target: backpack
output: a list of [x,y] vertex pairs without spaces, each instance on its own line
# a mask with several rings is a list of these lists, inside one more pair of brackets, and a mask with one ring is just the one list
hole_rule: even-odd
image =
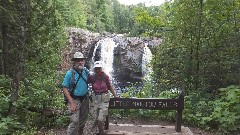
[[[71,71],[72,77],[71,82],[72,88],[70,92],[70,95],[73,96],[74,94],[75,89],[77,84],[81,77],[83,78],[83,79],[87,84],[87,80],[86,80],[82,77],[82,73],[79,73],[79,72],[75,70],[79,75],[79,76],[76,83],[75,83],[74,79],[75,79],[74,69],[72,67]],[[68,103],[68,99],[66,97],[64,93],[64,103],[67,104]],[[84,73],[87,73],[87,76],[89,76],[89,73],[87,72]],[[84,69],[85,70],[84,68],[82,72],[84,72]],[[87,86],[88,88],[88,85]]]

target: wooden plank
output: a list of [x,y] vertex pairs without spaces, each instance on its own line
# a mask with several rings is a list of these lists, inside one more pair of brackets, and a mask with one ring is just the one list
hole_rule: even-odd
[[165,99],[147,98],[111,98],[109,104],[109,109],[143,109],[160,110],[179,110],[183,109],[183,103],[180,103],[180,100],[176,99]]

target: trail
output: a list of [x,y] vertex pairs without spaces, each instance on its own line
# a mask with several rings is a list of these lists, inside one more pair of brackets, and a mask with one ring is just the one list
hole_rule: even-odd
[[[154,120],[137,118],[132,119],[130,118],[123,118],[125,119],[119,118],[110,118],[110,128],[107,132],[106,135],[177,135],[216,135],[216,134],[208,132],[205,131],[197,128],[191,127],[185,126],[187,125],[182,125],[182,131],[178,133],[178,132],[175,131],[175,127],[174,125],[175,123],[166,122]],[[40,133],[37,135],[66,135],[66,129],[60,128],[62,129],[52,129],[45,132]],[[91,135],[89,128],[90,128],[90,121],[88,121],[85,126],[85,132],[84,130],[85,135]]]

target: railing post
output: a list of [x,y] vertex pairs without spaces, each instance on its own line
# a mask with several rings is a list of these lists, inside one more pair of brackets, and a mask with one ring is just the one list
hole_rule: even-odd
[[176,121],[176,123],[175,128],[176,132],[181,132],[181,128],[182,118],[182,110],[177,110]]
[[176,119],[176,123],[175,128],[176,132],[181,132],[182,117],[182,114],[184,106],[184,94],[185,93],[181,92],[178,98],[179,102],[178,100],[178,104],[179,104],[181,108],[177,110]]
[[109,115],[107,115],[106,118],[105,124],[105,128],[103,129],[108,130],[109,128]]

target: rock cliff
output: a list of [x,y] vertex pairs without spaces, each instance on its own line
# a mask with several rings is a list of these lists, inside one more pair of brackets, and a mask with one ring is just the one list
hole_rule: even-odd
[[[76,51],[81,51],[84,55],[88,57],[88,58],[86,63],[89,67],[93,56],[94,49],[96,45],[99,40],[107,38],[111,38],[115,42],[115,46],[113,56],[114,57],[113,66],[114,71],[113,73],[113,77],[120,81],[128,82],[128,81],[132,82],[136,81],[141,80],[142,74],[142,59],[144,51],[144,47],[147,46],[151,48],[155,46],[160,45],[163,39],[154,38],[132,37],[127,37],[123,35],[118,34],[106,33],[93,33],[89,31],[81,29],[75,28],[69,28],[68,31],[69,36],[68,37],[67,48],[62,52],[62,56],[63,60],[61,66],[65,70],[71,68],[71,59],[73,55]],[[99,52],[95,52],[95,60],[100,58]],[[100,49],[102,48],[97,48]]]

